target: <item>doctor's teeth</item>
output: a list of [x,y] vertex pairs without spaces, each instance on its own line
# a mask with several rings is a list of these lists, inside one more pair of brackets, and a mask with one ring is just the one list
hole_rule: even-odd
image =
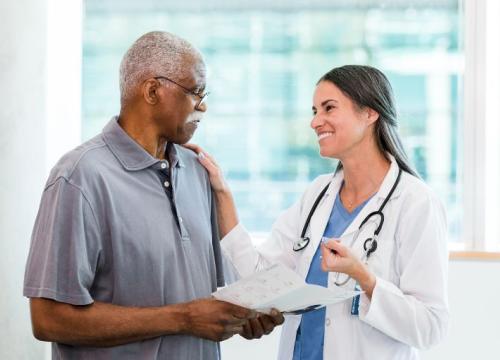
[[324,132],[326,133],[322,133],[318,135],[318,139],[320,140],[329,136],[333,135],[333,132]]

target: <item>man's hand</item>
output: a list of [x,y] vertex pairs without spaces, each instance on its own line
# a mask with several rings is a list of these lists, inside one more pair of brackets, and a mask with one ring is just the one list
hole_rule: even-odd
[[187,319],[186,332],[192,335],[214,341],[223,341],[235,335],[243,332],[245,324],[254,319],[257,315],[255,311],[226,302],[211,298],[205,299],[196,300],[186,304]]
[[95,302],[89,305],[77,306],[48,299],[40,298],[31,298],[30,303],[34,335],[38,340],[56,342],[76,346],[84,346],[101,347],[116,346],[162,336],[187,334],[216,341],[221,341],[242,332],[244,324],[250,319],[256,317],[256,312],[242,307],[210,298],[197,300],[189,302],[156,307],[128,307],[99,302]]
[[262,337],[262,335],[267,335],[271,333],[275,327],[280,325],[284,323],[284,318],[282,314],[277,310],[273,309],[270,315],[262,314],[258,314],[257,318],[250,319],[243,325],[243,331],[239,334],[243,337],[247,339],[257,339]]

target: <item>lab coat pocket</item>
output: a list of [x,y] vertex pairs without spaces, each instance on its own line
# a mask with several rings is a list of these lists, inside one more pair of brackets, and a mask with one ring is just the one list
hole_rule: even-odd
[[[356,342],[361,341],[365,342],[364,344],[358,343],[353,344],[353,348],[356,349],[355,359],[373,359],[373,354],[378,354],[379,358],[390,358],[390,354],[387,350],[392,348],[393,340],[385,334],[372,326],[360,320],[356,320],[354,325],[355,333],[353,338]],[[365,343],[369,341],[369,344]]]

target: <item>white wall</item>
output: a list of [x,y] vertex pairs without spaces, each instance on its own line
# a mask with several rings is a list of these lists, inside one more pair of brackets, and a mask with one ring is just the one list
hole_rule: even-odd
[[[80,102],[81,22],[81,1],[74,0],[1,0],[0,5],[0,32],[1,36],[0,57],[0,262],[0,359],[43,359],[48,352],[48,345],[34,340],[31,331],[28,301],[22,297],[24,269],[29,247],[31,231],[48,170],[64,150],[71,148],[79,141],[80,117]],[[48,49],[59,49],[49,54]]]
[[[500,351],[498,346],[500,342],[500,279],[500,262],[484,262],[452,261],[450,265],[449,286],[449,296],[451,312],[451,325],[448,337],[443,343],[429,350],[422,352],[422,360],[440,360],[447,359],[454,360],[479,359],[483,360],[494,359],[500,359]],[[223,359],[258,360],[276,359],[279,339],[279,330],[260,340],[247,341],[237,335],[222,344],[222,351]],[[375,353],[373,358],[377,360]]]
[[0,49],[0,175],[0,359],[39,359],[45,350],[42,344],[35,341],[32,336],[27,301],[22,298],[22,281],[31,230],[42,188],[45,175],[45,98],[46,10],[45,1],[19,0],[1,0],[0,5],[0,33],[2,37]]
[[451,359],[455,360],[468,359],[500,359],[500,352],[499,348],[500,340],[500,262],[484,262],[452,261],[450,265],[449,288],[449,294],[451,314],[451,325],[448,338],[439,346],[423,353],[422,360],[434,360]]

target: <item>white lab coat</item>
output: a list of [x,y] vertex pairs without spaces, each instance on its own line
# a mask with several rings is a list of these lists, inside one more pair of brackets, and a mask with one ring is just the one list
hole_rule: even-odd
[[[324,349],[324,359],[344,360],[365,359],[419,359],[418,349],[425,349],[440,342],[447,331],[449,318],[447,298],[447,271],[448,265],[446,220],[444,208],[432,191],[420,179],[403,172],[400,183],[384,209],[385,221],[378,240],[378,250],[371,255],[368,266],[376,276],[376,284],[370,301],[364,294],[360,297],[359,316],[351,315],[351,301],[329,306],[326,310]],[[323,175],[314,180],[299,201],[281,215],[273,226],[269,239],[256,249],[248,233],[240,223],[224,237],[221,243],[223,251],[242,277],[249,275],[278,261],[294,270],[305,279],[313,256],[320,242],[343,178],[343,172]],[[394,183],[398,172],[398,165],[391,156],[391,165],[378,193],[369,201],[344,233],[343,242],[348,245],[357,256],[362,257],[364,240],[372,235],[378,220],[370,221],[360,234],[356,242],[352,244],[353,236],[363,219],[370,213],[378,209]],[[296,333],[301,320],[300,315],[286,316],[280,341],[279,360],[292,360]],[[331,181],[330,185],[311,220],[307,235],[311,240],[306,248],[298,252],[292,251],[293,243],[298,240],[305,220],[318,194]],[[328,286],[335,287],[335,273],[329,273]],[[353,290],[355,285],[352,279],[345,287]]]

